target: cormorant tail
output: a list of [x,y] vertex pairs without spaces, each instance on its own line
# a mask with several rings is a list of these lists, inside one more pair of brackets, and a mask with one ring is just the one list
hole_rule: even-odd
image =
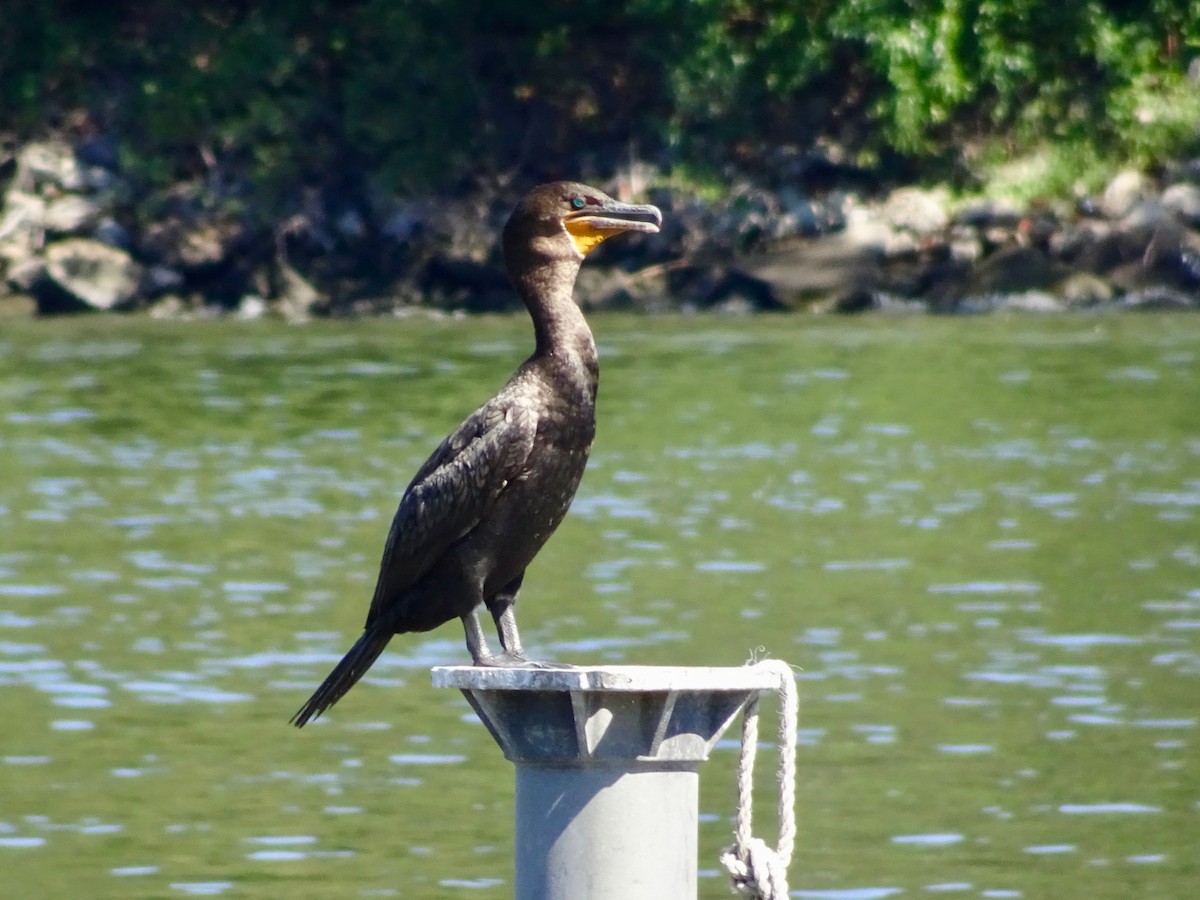
[[332,706],[352,687],[357,683],[386,647],[393,635],[389,632],[368,628],[304,705],[289,721],[299,728]]

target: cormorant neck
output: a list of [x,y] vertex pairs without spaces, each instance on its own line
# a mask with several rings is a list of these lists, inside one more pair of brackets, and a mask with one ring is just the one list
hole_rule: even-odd
[[525,304],[533,321],[536,338],[536,352],[540,355],[565,356],[574,352],[579,354],[585,364],[594,365],[596,353],[593,338],[584,316],[573,296],[574,285],[582,261],[555,259],[534,264],[511,274],[515,289]]

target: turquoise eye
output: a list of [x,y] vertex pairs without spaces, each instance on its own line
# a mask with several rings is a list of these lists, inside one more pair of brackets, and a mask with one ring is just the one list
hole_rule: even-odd
[[585,205],[585,200],[581,197],[577,196],[572,199],[571,204],[575,209],[582,209]]

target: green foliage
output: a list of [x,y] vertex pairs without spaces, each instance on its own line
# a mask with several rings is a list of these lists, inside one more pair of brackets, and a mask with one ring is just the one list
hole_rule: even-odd
[[48,128],[100,128],[118,135],[127,167],[151,183],[204,172],[215,164],[253,181],[264,194],[286,204],[301,185],[379,186],[402,193],[449,185],[469,177],[607,172],[633,152],[718,171],[726,162],[764,166],[773,147],[837,142],[857,159],[995,156],[997,147],[1060,147],[1140,161],[1196,149],[1197,99],[1185,67],[1200,51],[1200,0],[780,0],[589,0],[536,4],[520,0],[284,0],[276,3],[218,0],[197,4],[121,0],[98,5],[75,0],[9,0],[0,39],[0,124],[19,138]]
[[1040,198],[1067,198],[1099,192],[1125,161],[1103,159],[1094,145],[1080,141],[1046,141],[1024,147],[1017,153],[997,142],[986,148],[976,166],[979,179],[986,187],[986,196],[1010,201],[1020,208]]

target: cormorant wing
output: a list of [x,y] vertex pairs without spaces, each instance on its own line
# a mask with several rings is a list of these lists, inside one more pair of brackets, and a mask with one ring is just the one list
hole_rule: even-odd
[[415,475],[400,501],[385,545],[379,578],[366,622],[368,628],[396,596],[418,580],[449,546],[471,530],[487,513],[508,483],[522,473],[534,442],[539,418],[535,406],[502,393],[472,414],[444,440]]

